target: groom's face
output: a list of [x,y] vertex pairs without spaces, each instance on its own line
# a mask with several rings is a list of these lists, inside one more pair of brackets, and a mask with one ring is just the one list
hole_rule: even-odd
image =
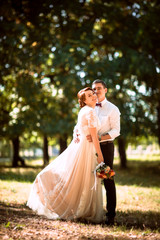
[[92,88],[95,92],[97,96],[98,100],[98,102],[100,102],[104,100],[105,99],[105,95],[107,92],[107,88],[103,88],[105,87],[100,83],[96,83],[92,85]]

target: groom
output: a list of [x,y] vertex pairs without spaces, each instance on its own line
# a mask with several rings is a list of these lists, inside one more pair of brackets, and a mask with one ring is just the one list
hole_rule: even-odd
[[[97,106],[95,107],[96,111],[101,123],[101,127],[99,131],[98,132],[100,144],[105,164],[109,166],[113,169],[114,151],[114,142],[113,144],[114,139],[120,135],[120,112],[118,108],[113,104],[106,99],[105,95],[107,92],[107,88],[105,83],[101,80],[97,79],[92,84],[92,88],[95,92],[97,96],[98,100]],[[107,217],[106,224],[109,225],[114,225],[114,220],[116,213],[115,211],[116,207],[116,191],[115,184],[114,180],[108,179],[104,179],[104,185],[106,190],[106,194],[107,206],[106,205],[107,213]],[[87,137],[88,141],[92,141],[91,137],[89,134]]]

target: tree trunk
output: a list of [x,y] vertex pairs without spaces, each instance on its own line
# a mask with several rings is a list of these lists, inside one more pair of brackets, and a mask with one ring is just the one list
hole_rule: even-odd
[[48,147],[48,141],[47,136],[44,136],[43,139],[43,163],[45,167],[47,164],[49,164],[49,160]]
[[60,147],[60,153],[62,153],[67,147],[67,134],[64,134],[64,135],[60,137],[59,141]]
[[18,162],[20,162],[22,166],[26,166],[25,165],[24,159],[19,156],[20,144],[19,136],[16,137],[12,139],[11,138],[13,149],[13,154],[12,163],[12,167],[16,167],[18,166]]
[[125,147],[125,141],[123,137],[119,137],[118,140],[118,149],[120,157],[120,164],[121,168],[125,169],[126,167],[127,169],[127,161]]

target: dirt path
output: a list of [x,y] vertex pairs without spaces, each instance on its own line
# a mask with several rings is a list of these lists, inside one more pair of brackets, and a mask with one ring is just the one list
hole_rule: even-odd
[[4,205],[6,204],[0,204],[0,239],[5,240],[21,240],[25,239],[30,240],[51,240],[58,239],[71,240],[75,239],[84,240],[89,239],[108,240],[115,239],[119,240],[138,239],[149,239],[147,240],[156,239],[160,239],[160,234],[152,233],[142,235],[138,234],[134,234],[129,231],[126,234],[126,230],[123,234],[122,230],[118,231],[119,228],[102,226],[103,225],[86,224],[78,222],[62,221],[57,221],[49,220],[43,217],[39,216],[35,214],[25,206],[16,204]]

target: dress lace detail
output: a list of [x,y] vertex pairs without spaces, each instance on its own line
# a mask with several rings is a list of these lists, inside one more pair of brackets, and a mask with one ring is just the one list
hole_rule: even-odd
[[99,122],[96,116],[95,110],[85,105],[80,111],[78,117],[77,129],[80,134],[80,141],[77,145],[73,140],[70,144],[67,149],[38,174],[32,186],[29,198],[27,204],[28,206],[39,214],[51,219],[76,219],[80,218],[95,222],[101,222],[103,218],[102,186],[100,180],[97,180],[97,185],[96,190],[93,188],[94,184],[94,170],[97,164],[94,144],[87,141],[86,136],[89,132],[88,127],[99,127]]
[[95,111],[91,109],[86,116],[86,118],[88,121],[88,126],[89,128],[93,128],[97,127],[97,121],[96,112]]

